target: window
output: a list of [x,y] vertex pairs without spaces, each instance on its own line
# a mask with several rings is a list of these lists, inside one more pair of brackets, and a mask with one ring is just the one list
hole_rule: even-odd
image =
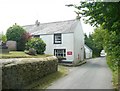
[[61,34],[54,34],[54,44],[61,44],[62,43]]
[[35,38],[40,38],[40,35],[34,35]]
[[62,57],[65,58],[66,56],[66,49],[54,49],[54,55],[58,57]]

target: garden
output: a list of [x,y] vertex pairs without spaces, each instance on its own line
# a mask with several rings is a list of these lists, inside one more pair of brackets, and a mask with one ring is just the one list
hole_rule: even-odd
[[7,30],[6,35],[0,35],[0,41],[1,39],[0,47],[1,55],[0,53],[1,58],[25,58],[38,57],[36,58],[41,57],[46,57],[50,55],[45,55],[44,52],[46,48],[46,44],[44,42],[41,38],[34,38],[20,26],[15,24],[16,25],[14,25]]
[[[23,89],[27,87],[27,85],[29,89],[33,88],[37,88],[37,87],[41,88],[45,88],[46,87],[52,82],[65,75],[67,69],[61,66],[58,66],[58,59],[52,55],[46,54],[44,52],[46,49],[46,45],[42,39],[40,38],[35,38],[33,37],[20,26],[16,24],[9,28],[8,29],[5,35],[0,35],[0,63],[2,63],[2,89]],[[35,84],[33,85],[31,87],[31,84]]]

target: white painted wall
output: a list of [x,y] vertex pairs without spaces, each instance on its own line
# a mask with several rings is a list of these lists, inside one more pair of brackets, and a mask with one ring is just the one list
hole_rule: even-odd
[[[80,21],[77,21],[76,25],[77,24],[75,28],[75,32],[73,33],[66,33],[62,34],[62,44],[54,44],[54,34],[44,35],[40,35],[40,39],[41,37],[42,39],[46,44],[46,49],[45,53],[47,54],[51,54],[54,55],[54,49],[66,49],[66,60],[63,61],[70,61],[68,62],[72,61],[70,62],[74,61],[76,63],[81,60],[82,62],[84,59],[84,35]],[[68,50],[69,51],[72,51],[72,55],[67,55]],[[79,59],[78,57],[79,54]]]
[[[40,39],[41,37],[42,39],[46,44],[46,49],[45,53],[47,54],[51,54],[54,55],[54,49],[66,49],[66,59],[68,59],[64,61],[71,61],[71,63],[74,59],[74,40],[73,33],[65,33],[67,34],[62,34],[62,44],[54,44],[54,34],[48,35],[40,35]],[[72,51],[72,55],[67,55],[68,50],[69,51]]]
[[75,27],[74,37],[74,51],[75,49],[74,54],[74,60],[75,58],[74,62],[77,63],[81,60],[82,62],[84,59],[84,35],[83,31],[82,26],[79,20],[76,21],[78,22],[76,28]]
[[85,57],[88,58],[92,58],[92,52],[89,48],[85,46]]

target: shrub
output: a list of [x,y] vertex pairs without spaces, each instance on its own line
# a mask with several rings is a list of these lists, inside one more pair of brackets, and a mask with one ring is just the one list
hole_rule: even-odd
[[[7,39],[6,35],[2,35],[1,40],[2,40],[2,44],[0,45],[2,45],[2,49],[9,49],[8,48],[7,44],[6,46]],[[2,51],[3,51],[4,50],[2,50]]]
[[23,51],[25,48],[25,44],[27,41],[26,37],[25,36],[27,32],[20,26],[15,24],[16,25],[14,25],[11,27],[7,29],[7,31],[6,35],[8,40],[12,40],[17,42],[17,50],[19,51]]
[[2,35],[2,39],[1,37],[3,43],[6,43],[7,39],[6,35]]
[[45,48],[46,50],[46,45],[42,39],[40,38],[33,38],[29,40],[26,44],[26,50],[30,50],[28,49],[33,48],[36,50],[37,54],[44,54]]

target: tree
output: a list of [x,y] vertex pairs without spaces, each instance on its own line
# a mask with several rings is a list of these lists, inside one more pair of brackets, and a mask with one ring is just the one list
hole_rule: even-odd
[[67,6],[74,6],[77,10],[75,11],[78,16],[76,16],[80,18],[83,17],[88,17],[88,19],[84,20],[87,22],[85,23],[89,23],[93,26],[95,26],[102,25],[104,29],[106,29],[110,31],[115,31],[119,32],[120,26],[120,11],[119,13],[120,7],[120,2],[82,2],[78,5],[75,5],[71,4]]
[[7,39],[6,35],[2,35],[2,38],[1,39],[3,43],[6,43]]
[[93,35],[92,33],[93,39],[93,41],[96,46],[96,48],[100,49],[100,50],[104,49],[104,42],[105,30],[101,27],[99,27],[95,29]]
[[94,32],[92,35],[91,33],[88,37],[85,33],[85,44],[90,47],[93,51],[93,57],[99,57],[100,55],[100,53],[103,48],[101,48],[101,45],[99,48],[98,44],[99,44],[97,40],[97,42],[93,41],[95,40],[93,36],[94,34],[95,36]]
[[[120,34],[119,30],[120,28],[120,11],[119,13],[120,7],[120,2],[82,2],[78,5],[75,5],[71,4],[66,6],[72,6],[76,8],[77,10],[75,11],[78,16],[76,17],[78,18],[85,17],[89,18],[84,20],[86,21],[84,22],[89,23],[93,26],[102,26],[103,29],[106,30],[106,35],[107,35],[109,36],[105,37],[105,44],[108,56],[112,56],[113,57],[114,55],[114,58],[109,59],[115,63],[112,65],[116,65],[116,63],[120,62],[120,58],[117,57],[120,57],[120,36],[119,38]],[[116,50],[119,50],[119,52],[114,51]],[[110,50],[111,48],[111,52]],[[112,35],[114,36],[111,36]],[[117,69],[117,66],[116,67]]]
[[[120,1],[118,2],[82,2],[78,5],[75,5],[71,4],[66,6],[73,6],[78,10],[76,11],[75,11],[77,15],[77,18],[85,17],[89,18],[85,20],[86,23],[90,23],[93,26],[102,26],[105,31],[105,34],[104,39],[105,39],[104,43],[105,49],[107,53],[107,59],[108,63],[112,70],[118,73],[118,71],[120,71],[120,11],[119,13],[120,7]],[[119,67],[119,70],[118,69]]]
[[14,25],[11,27],[7,29],[7,33],[6,34],[8,40],[12,40],[17,42],[17,50],[19,51],[23,51],[25,48],[25,43],[27,42],[27,38],[26,40],[25,36],[27,32],[20,26],[15,24],[16,25]]

